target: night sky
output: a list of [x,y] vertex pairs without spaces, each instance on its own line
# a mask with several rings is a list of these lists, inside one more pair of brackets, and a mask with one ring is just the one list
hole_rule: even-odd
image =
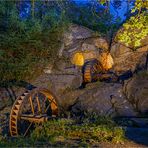
[[[127,9],[127,0],[121,0],[121,7],[118,8],[114,8],[112,4],[114,2],[112,1],[117,1],[115,0],[111,0],[110,9],[109,9],[111,14],[114,16],[114,19],[119,18],[121,19],[121,22],[125,20],[126,18],[125,13],[126,15]],[[30,13],[31,3],[28,3],[28,7],[27,7],[24,9],[26,10],[21,12],[21,17],[25,17]],[[82,5],[84,6],[90,2],[94,2],[91,0],[73,0],[75,1],[77,5]],[[130,10],[132,7],[132,5],[130,5]],[[97,0],[93,1],[95,2]]]

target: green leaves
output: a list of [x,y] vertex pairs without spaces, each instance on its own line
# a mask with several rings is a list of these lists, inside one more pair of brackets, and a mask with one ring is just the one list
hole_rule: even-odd
[[[32,138],[34,142],[40,141],[44,141],[52,143],[58,143],[62,138],[62,141],[66,143],[68,140],[73,139],[77,139],[85,141],[87,144],[91,144],[90,139],[96,143],[101,141],[106,142],[113,142],[117,143],[123,141],[124,141],[124,130],[116,125],[117,124],[112,124],[113,120],[112,123],[109,119],[101,119],[104,117],[100,117],[96,119],[93,120],[95,120],[94,122],[90,121],[87,121],[86,123],[86,119],[84,119],[85,121],[78,122],[78,123],[74,120],[69,119],[65,119],[55,120],[47,122],[40,126],[37,126],[35,130],[32,132],[31,137]],[[102,121],[103,120],[103,122],[99,122]]]
[[100,0],[100,4],[104,5],[105,4],[107,0]]
[[47,18],[35,15],[35,17],[33,18],[20,19],[19,13],[17,9],[16,4],[10,1],[0,1],[0,57],[0,71],[1,69],[0,78],[1,82],[4,81],[8,81],[13,79],[18,80],[28,80],[36,78],[40,74],[47,63],[53,63],[57,58],[57,52],[60,45],[60,41],[64,28],[67,29],[66,27],[67,21],[65,21],[64,15],[60,16],[57,19],[56,13],[52,10],[47,14]]
[[131,13],[134,13],[136,10],[136,8],[133,8],[131,11]]
[[0,50],[0,59],[3,55],[4,57],[5,52],[2,50]]
[[[115,38],[118,40],[124,43],[128,46],[132,46],[134,48],[140,47],[141,45],[141,40],[145,38],[148,34],[148,16],[147,12],[143,12],[135,16],[133,16],[124,24],[123,25],[123,30],[119,32],[117,37]],[[132,12],[133,12],[138,9],[133,9]],[[139,7],[142,5],[138,5]]]
[[140,0],[142,1],[136,0],[135,2],[135,6],[134,7],[131,11],[131,13],[135,13],[137,11],[141,11],[142,8],[144,8],[148,9],[148,0],[143,0],[145,1]]

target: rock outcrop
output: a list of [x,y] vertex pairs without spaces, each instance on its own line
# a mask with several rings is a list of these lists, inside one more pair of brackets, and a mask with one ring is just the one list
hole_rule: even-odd
[[[122,84],[118,83],[107,83],[103,82],[98,85],[97,83],[92,83],[93,87],[88,89],[87,85],[85,89],[78,89],[81,85],[83,80],[82,75],[81,67],[74,67],[70,61],[71,55],[78,51],[84,52],[85,50],[94,51],[94,50],[98,52],[98,60],[103,63],[105,63],[101,55],[109,55],[109,66],[119,77],[125,73],[131,77],[136,70],[144,67],[146,63],[146,57],[148,53],[148,44],[144,43],[143,46],[134,51],[130,48],[118,42],[114,42],[112,45],[109,54],[109,45],[106,39],[100,36],[95,37],[95,33],[91,30],[81,26],[75,25],[71,25],[67,32],[63,36],[63,44],[59,52],[60,56],[63,56],[60,60],[56,62],[56,69],[53,65],[49,65],[44,71],[45,73],[43,74],[34,81],[30,82],[33,86],[40,87],[44,87],[50,89],[58,98],[61,105],[66,111],[71,111],[75,114],[79,114],[79,112],[95,112],[100,115],[121,116],[135,116],[141,113],[146,115],[148,108],[148,92],[147,88],[148,76],[142,77],[134,75],[134,77],[127,80],[124,84],[124,90]],[[0,110],[12,104],[16,97],[21,94],[28,84],[26,84],[23,89],[20,87],[21,91],[15,90],[12,92],[5,89],[0,89]],[[11,93],[15,96],[13,100],[11,97]]]
[[99,84],[97,83],[96,87],[91,89],[86,90],[86,91],[77,98],[77,101],[72,108],[72,111],[76,114],[80,114],[84,112],[90,113],[90,114],[94,112],[95,113],[99,115],[108,116],[135,116],[136,114],[136,112],[134,111],[132,106],[128,101],[123,93],[122,86],[121,84],[107,83],[101,83]]
[[145,66],[147,58],[148,50],[148,36],[147,36],[143,39],[141,39],[141,45],[135,49],[133,45],[132,44],[127,46],[125,43],[121,43],[118,39],[118,35],[124,31],[124,28],[121,28],[117,33],[113,40],[113,42],[111,46],[110,52],[114,60],[114,65],[113,70],[119,75],[126,72],[126,71],[130,71],[133,72],[137,70],[138,69],[143,69]]
[[133,72],[138,69],[140,68],[144,68],[146,63],[147,58],[146,60],[146,58],[148,53],[148,46],[143,47],[139,48],[135,51],[132,50],[132,49],[125,46],[119,43],[114,43],[111,48],[111,51],[110,52],[113,58],[114,62],[113,70],[119,75],[121,75],[127,71],[129,71]]
[[79,40],[88,38],[93,36],[94,34],[95,33],[91,30],[85,27],[73,24],[67,29],[68,30],[64,33],[63,37],[64,35],[64,37],[63,41],[65,46],[67,47],[68,46],[72,46],[70,45],[74,44]]
[[144,71],[142,72],[140,72],[136,75],[130,79],[125,82],[124,89],[125,94],[127,98],[138,112],[146,115],[148,112],[148,72]]
[[14,98],[13,93],[11,89],[4,88],[0,88],[0,110],[1,110],[6,107],[12,105],[12,104],[14,100]]
[[106,50],[108,50],[109,46],[107,40],[105,38],[101,37],[95,35],[95,32],[85,27],[77,25],[71,25],[65,33],[64,32],[63,38],[63,42],[62,47],[59,52],[60,52],[61,55],[61,49],[63,53],[62,55],[66,55],[76,51],[92,50],[96,50],[100,48]]
[[[140,47],[134,51],[133,47],[128,47],[124,44],[119,42],[120,41],[115,41],[113,38],[113,42],[111,45],[110,50],[109,48],[109,44],[105,38],[97,36],[95,38],[95,33],[89,29],[76,25],[71,25],[68,30],[64,35],[63,44],[64,44],[63,49],[63,55],[69,58],[74,52],[81,51],[86,51],[84,50],[92,51],[98,51],[99,55],[103,50],[103,52],[108,53],[108,51],[110,51],[110,56],[113,60],[112,64],[113,62],[114,64],[112,70],[119,76],[127,72],[127,71],[131,71],[131,73],[135,72],[138,69],[143,69],[145,66],[147,58],[146,57],[148,53],[148,37],[144,37],[146,38],[141,41],[141,47]],[[114,37],[116,38],[116,37],[118,34]],[[100,59],[101,55],[99,58]],[[101,48],[101,52],[100,50]]]

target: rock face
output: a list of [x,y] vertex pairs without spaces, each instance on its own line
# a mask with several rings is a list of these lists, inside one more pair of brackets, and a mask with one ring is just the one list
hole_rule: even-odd
[[60,94],[64,92],[64,91],[70,89],[68,90],[75,89],[76,89],[80,87],[82,83],[82,76],[80,75],[52,75],[54,76],[50,76],[50,80],[52,87],[51,85],[51,89],[55,91],[57,93],[55,94]]
[[138,69],[143,69],[141,68],[145,67],[146,61],[146,57],[148,53],[148,36],[141,40],[141,46],[136,49],[134,49],[134,46],[132,44],[127,46],[125,43],[121,43],[118,39],[118,35],[124,31],[124,28],[121,28],[117,33],[112,44],[110,52],[114,60],[114,65],[113,69],[116,73],[121,74],[127,71],[129,71],[133,72]]
[[71,53],[77,51],[81,51],[90,50],[88,51],[93,50],[99,50],[100,48],[106,50],[108,50],[109,46],[108,43],[105,38],[99,37],[88,37],[90,38],[86,38],[82,40],[79,40],[78,42],[71,44],[65,48],[68,53]]
[[101,48],[105,50],[108,50],[109,46],[107,40],[105,38],[101,37],[96,37],[94,32],[91,30],[87,28],[77,25],[71,25],[68,30],[64,34],[62,47],[59,52],[60,52],[60,56],[62,51],[64,55],[68,55],[76,51],[93,50],[95,50]]
[[[123,92],[123,86],[120,84],[107,84],[103,83],[102,85],[92,89],[86,90],[84,88],[83,92],[80,93],[77,91],[73,93],[78,93],[80,94],[72,97],[64,96],[63,102],[67,102],[62,104],[65,106],[65,111],[69,104],[69,106],[72,106],[72,111],[77,114],[77,113],[85,111],[88,112],[95,112],[100,115],[122,116],[133,116],[137,115],[137,112],[141,113],[145,112],[138,109],[140,108],[135,108],[134,102],[131,102],[131,96],[124,95],[128,92]],[[146,63],[146,57],[148,53],[148,46],[145,42],[145,39],[143,43],[142,41],[142,47],[138,48],[135,52],[129,47],[127,47],[119,42],[113,42],[110,51],[110,56],[112,60],[111,65],[113,64],[112,70],[119,76],[123,76],[127,78],[125,79],[129,79],[136,70],[144,68]],[[69,28],[69,32],[65,34],[64,39],[64,44],[65,46],[63,52],[68,58],[70,57],[72,53],[79,51],[82,52],[86,50],[93,51],[97,51],[97,52],[99,56],[99,60],[101,60],[101,54],[99,53],[109,50],[109,45],[106,39],[101,37],[94,37],[93,35],[94,33],[90,30],[86,28],[77,25],[73,25]],[[57,82],[59,81],[61,80],[57,80]],[[138,99],[141,100],[141,98]],[[138,86],[138,81],[137,84]]]
[[91,50],[102,48],[100,49],[108,50],[109,48],[109,47],[108,43],[106,39],[102,37],[92,37],[87,39],[86,39],[82,45],[82,50]]
[[66,58],[70,59],[72,58],[74,53],[79,52],[80,52],[84,55],[85,53],[84,59],[87,60],[93,57],[92,56],[92,55],[94,56],[93,58],[97,58],[102,65],[105,70],[107,70],[111,68],[114,62],[113,61],[112,57],[108,51],[109,51],[109,44],[105,38],[97,36],[95,36],[95,32],[91,31],[91,30],[81,26],[75,25],[71,25],[68,30],[69,31],[65,32],[63,41],[64,47],[62,44],[62,48],[59,51],[59,52],[61,56],[61,51],[63,52],[63,56],[68,57]]
[[87,51],[97,51],[100,55],[100,49],[103,49],[103,52],[109,51],[110,50],[110,56],[113,60],[112,63],[114,64],[112,70],[119,76],[127,72],[127,71],[131,71],[131,73],[132,73],[138,69],[143,69],[141,68],[145,67],[146,61],[146,57],[148,53],[148,37],[147,37],[141,41],[142,45],[143,46],[139,47],[135,52],[131,47],[128,47],[124,44],[123,44],[118,41],[113,41],[113,42],[110,49],[109,50],[109,44],[105,38],[99,37],[95,37],[94,35],[95,33],[89,29],[86,28],[81,26],[75,25],[71,25],[68,30],[64,35],[63,44],[64,44],[63,49],[63,55],[64,55],[69,58],[73,53],[78,51],[82,52],[86,50]]
[[77,40],[88,38],[93,36],[92,35],[95,33],[93,31],[89,29],[82,26],[76,25],[72,25],[68,28],[67,32],[64,33],[64,37],[63,41],[65,45],[65,46],[69,46],[75,43],[76,43]]
[[1,93],[0,98],[0,110],[1,110],[6,107],[11,105],[13,103],[14,99],[13,93],[11,89],[4,88],[0,88],[0,95]]
[[114,64],[113,69],[116,73],[120,75],[126,72],[126,71],[130,71],[133,72],[137,69],[139,68],[143,68],[145,66],[146,62],[146,58],[148,51],[148,45],[147,47],[143,47],[136,50],[137,51],[131,51],[133,50],[119,43],[116,43],[112,45],[111,50],[111,54],[114,60]]
[[98,114],[99,115],[118,116],[132,116],[136,115],[136,111],[135,113],[132,106],[126,99],[126,98],[123,93],[121,84],[101,83],[99,85],[92,89],[87,90],[82,94],[78,97],[77,101],[73,107],[72,106],[72,111],[76,114],[81,114],[82,112],[86,112],[90,113],[94,112]]
[[[136,51],[132,51],[130,47],[127,47],[119,42],[115,42],[111,45],[110,53],[106,52],[109,51],[109,45],[106,39],[102,37],[95,37],[95,33],[91,30],[87,28],[81,26],[75,25],[71,25],[68,30],[63,36],[63,43],[59,52],[59,56],[63,56],[60,60],[56,62],[57,67],[56,68],[52,65],[48,65],[45,69],[43,74],[30,84],[34,86],[47,88],[51,90],[58,97],[60,105],[67,111],[72,111],[75,115],[85,111],[90,113],[95,112],[100,115],[121,116],[136,116],[137,112],[143,114],[147,113],[148,107],[148,77],[140,77],[135,75],[133,78],[127,80],[124,85],[124,90],[122,84],[116,83],[92,83],[93,87],[89,89],[87,85],[85,89],[78,89],[82,83],[82,73],[81,69],[75,67],[71,64],[70,59],[72,54],[78,51],[82,52],[86,50],[93,51],[97,51],[99,56],[98,60],[106,65],[104,61],[105,59],[101,56],[104,54],[109,56],[103,56],[108,58],[108,64],[111,69],[119,76],[123,75],[124,73],[129,72],[133,73],[136,69],[143,68],[146,63],[146,57],[148,53],[148,42],[147,38],[143,43],[143,47],[137,49]],[[24,89],[20,91],[14,90],[13,92],[9,89],[2,88],[0,91],[0,110],[12,104],[16,97],[22,93]],[[27,83],[24,88],[28,85]],[[14,97],[12,99],[11,95]],[[109,68],[106,68],[107,71]]]
[[142,72],[137,75],[136,75],[132,78],[126,81],[124,87],[124,91],[127,98],[133,105],[136,110],[143,114],[147,114],[148,112],[148,74],[145,70],[145,72]]

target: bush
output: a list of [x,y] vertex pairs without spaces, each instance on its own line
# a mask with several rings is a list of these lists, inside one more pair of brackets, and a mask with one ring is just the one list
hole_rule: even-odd
[[[52,14],[48,15],[42,20],[39,18],[29,18],[21,19],[15,3],[6,1],[0,2],[0,7],[3,14],[0,19],[3,19],[0,23],[2,30],[0,30],[0,68],[1,72],[0,73],[0,77],[1,83],[12,80],[27,80],[32,79],[39,75],[44,67],[45,67],[47,63],[54,63],[55,60],[57,60],[57,52],[59,47],[61,43],[60,41],[62,34],[69,22],[65,21],[61,15],[58,22],[56,22],[56,16]],[[50,23],[47,17],[48,17],[52,20]],[[51,23],[50,27],[47,25]]]
[[37,124],[35,129],[31,134],[29,137],[23,138],[20,137],[16,139],[14,138],[6,138],[2,141],[0,141],[0,147],[22,147],[39,146],[41,147],[46,146],[59,147],[64,146],[62,147],[76,146],[81,147],[86,147],[98,144],[100,142],[120,143],[125,141],[124,132],[122,128],[117,126],[110,118],[104,117],[99,117],[95,118],[95,120],[90,119],[86,118],[80,121],[75,120],[71,119],[63,119],[51,120],[42,124]]
[[45,123],[42,125],[36,127],[36,128],[31,135],[32,138],[35,143],[38,142],[45,142],[51,144],[59,143],[62,142],[66,144],[69,140],[72,140],[74,144],[74,142],[79,141],[79,144],[82,144],[84,142],[89,145],[90,143],[91,145],[91,141],[94,141],[94,143],[101,142],[112,142],[116,143],[124,141],[124,132],[122,128],[118,127],[114,124],[99,124],[101,123],[97,122],[98,120],[100,121],[102,120],[100,116],[95,122],[84,122],[78,123],[75,121],[67,119],[57,120],[50,121]]

